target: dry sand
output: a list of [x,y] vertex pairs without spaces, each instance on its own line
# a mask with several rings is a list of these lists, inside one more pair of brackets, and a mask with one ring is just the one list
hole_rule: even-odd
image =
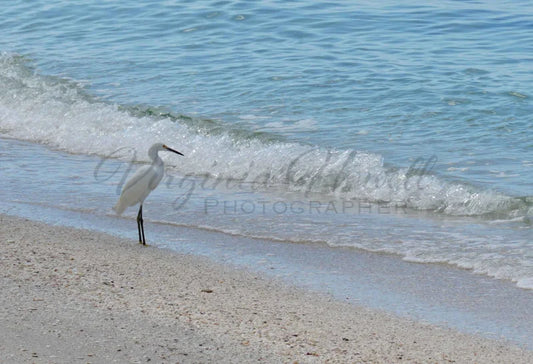
[[0,363],[248,363],[252,362],[281,363],[331,362],[346,363],[533,363],[533,353],[504,343],[458,333],[452,330],[414,322],[380,312],[335,301],[327,297],[285,286],[252,273],[220,265],[199,257],[183,255],[151,247],[143,247],[135,242],[89,231],[48,225],[0,214]]

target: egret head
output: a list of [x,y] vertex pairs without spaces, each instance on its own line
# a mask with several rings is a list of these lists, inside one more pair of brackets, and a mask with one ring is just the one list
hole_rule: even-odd
[[149,157],[153,160],[155,160],[159,151],[163,151],[165,150],[170,151],[183,156],[184,155],[180,152],[169,147],[164,144],[160,143],[154,143],[150,148],[148,152]]

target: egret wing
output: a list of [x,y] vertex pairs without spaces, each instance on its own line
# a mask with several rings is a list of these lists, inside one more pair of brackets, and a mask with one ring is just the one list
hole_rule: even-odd
[[163,165],[159,165],[161,166],[155,166],[151,175],[150,174],[150,179],[148,183],[150,190],[154,190],[158,185],[162,179],[162,178],[164,174],[164,169]]
[[133,176],[127,181],[122,190],[122,193],[127,190],[131,188],[133,186],[139,183],[140,179],[141,180],[149,173],[152,166],[150,165],[146,165],[137,169]]

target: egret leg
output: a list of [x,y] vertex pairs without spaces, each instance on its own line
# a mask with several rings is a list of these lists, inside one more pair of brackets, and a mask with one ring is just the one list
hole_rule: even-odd
[[138,229],[139,235],[139,243],[145,245],[146,245],[145,237],[144,232],[143,220],[142,215],[142,205],[141,203],[139,210],[137,218]]

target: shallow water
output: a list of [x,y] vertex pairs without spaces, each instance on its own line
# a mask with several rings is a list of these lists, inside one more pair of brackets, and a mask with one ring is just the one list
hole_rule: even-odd
[[[533,291],[518,288],[509,282],[494,279],[444,265],[417,264],[403,261],[394,255],[371,253],[351,248],[332,248],[322,243],[290,243],[225,233],[209,228],[200,228],[190,224],[191,212],[169,210],[172,189],[161,186],[143,206],[147,243],[185,253],[206,256],[216,261],[262,273],[297,286],[328,294],[339,300],[395,313],[402,316],[446,326],[496,339],[505,339],[532,349],[533,323],[529,320]],[[101,157],[72,155],[50,150],[39,145],[13,140],[0,139],[0,169],[4,172],[0,176],[0,212],[41,221],[55,225],[63,225],[103,232],[136,240],[137,232],[134,211],[121,218],[112,213],[110,208],[117,198],[114,190],[119,183],[119,174],[104,182],[93,173],[101,162]],[[107,161],[109,168],[115,169],[126,166],[121,161]],[[174,211],[171,222],[163,222],[159,215]]]

